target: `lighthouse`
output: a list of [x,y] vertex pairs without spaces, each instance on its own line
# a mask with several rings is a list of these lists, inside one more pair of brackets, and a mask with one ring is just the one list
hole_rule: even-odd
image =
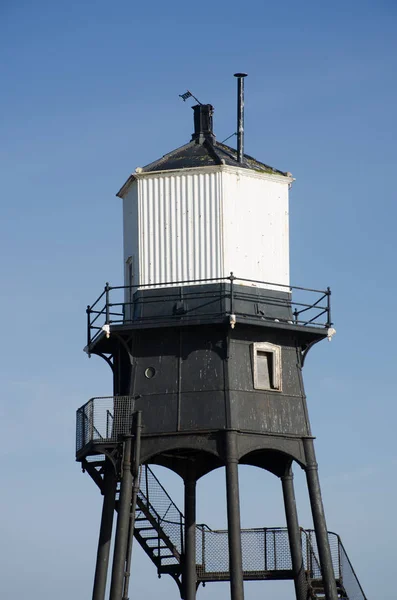
[[[291,286],[289,267],[289,191],[294,179],[290,173],[278,170],[244,153],[244,73],[238,73],[237,150],[217,141],[213,129],[214,106],[198,103],[193,108],[193,131],[189,142],[145,166],[137,166],[117,193],[123,204],[123,244],[124,282],[116,286],[107,283],[97,300],[87,307],[87,354],[102,357],[112,370],[113,396],[91,399],[77,411],[76,458],[102,491],[103,503],[92,600],[104,600],[109,570],[111,600],[128,600],[133,539],[141,545],[159,573],[173,576],[182,599],[194,600],[199,583],[230,581],[230,600],[244,600],[244,579],[293,579],[297,600],[311,598],[366,600],[339,537],[327,530],[302,374],[305,357],[314,345],[332,335],[330,291]],[[267,470],[280,479],[287,525],[286,529],[266,526],[253,530],[240,529],[239,467],[242,463]],[[228,526],[222,533],[196,524],[196,482],[218,467],[224,467]],[[294,493],[293,467],[305,470],[314,527],[313,531],[300,528]],[[184,482],[184,507],[177,508],[150,466],[159,464],[177,473]],[[356,595],[348,595],[347,584],[353,585]],[[253,540],[258,554],[251,563]],[[109,557],[112,534],[114,538],[114,554]]]

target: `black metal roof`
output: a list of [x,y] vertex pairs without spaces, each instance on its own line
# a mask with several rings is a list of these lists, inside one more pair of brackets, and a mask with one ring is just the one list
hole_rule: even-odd
[[[279,170],[259,161],[245,153],[241,163],[238,159],[237,151],[225,144],[217,142],[213,133],[212,124],[213,106],[208,104],[194,106],[194,132],[190,142],[170,152],[153,162],[136,170],[137,173],[145,173],[222,165],[232,166],[255,171],[259,173],[267,173],[290,177],[290,174]],[[135,177],[133,173],[116,195],[122,198],[124,192]]]
[[150,172],[209,166],[225,165],[248,169],[263,173],[269,173],[287,176],[288,174],[259,161],[248,155],[244,154],[244,158],[242,163],[238,162],[236,150],[226,145],[211,139],[207,138],[203,140],[194,139],[190,142],[168,153],[159,159],[143,167],[141,172]]

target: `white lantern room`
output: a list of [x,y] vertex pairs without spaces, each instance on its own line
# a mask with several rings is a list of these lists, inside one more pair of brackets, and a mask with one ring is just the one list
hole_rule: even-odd
[[118,193],[123,200],[123,214],[125,285],[130,286],[177,284],[193,281],[203,283],[227,277],[232,271],[238,279],[251,280],[246,284],[269,288],[283,286],[286,292],[289,287],[289,214],[288,201],[289,189],[293,180],[290,174],[276,170],[246,155],[238,162],[235,150],[216,141],[212,131],[212,105],[199,105],[194,107],[195,127],[191,142],[143,168],[137,168]]

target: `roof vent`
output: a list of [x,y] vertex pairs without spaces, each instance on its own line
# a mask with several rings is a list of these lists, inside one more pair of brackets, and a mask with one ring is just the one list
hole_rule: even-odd
[[194,112],[194,132],[192,136],[192,141],[196,141],[196,143],[201,144],[206,140],[213,144],[215,140],[213,132],[213,115],[214,109],[212,105],[208,104],[199,104],[192,107]]

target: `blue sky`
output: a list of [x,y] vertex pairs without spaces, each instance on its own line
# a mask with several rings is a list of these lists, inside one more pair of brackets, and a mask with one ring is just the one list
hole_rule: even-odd
[[[396,161],[397,45],[395,33],[397,10],[394,0],[314,2],[220,1],[208,4],[177,1],[147,3],[88,1],[1,0],[0,7],[1,146],[0,151],[2,218],[0,223],[2,340],[0,421],[1,425],[1,597],[7,599],[17,595],[35,600],[87,600],[91,592],[101,500],[93,483],[74,462],[75,410],[89,398],[111,393],[111,376],[103,362],[85,357],[85,306],[96,298],[106,280],[119,285],[122,273],[121,205],[115,194],[136,166],[146,164],[190,139],[193,112],[177,96],[187,89],[215,107],[215,131],[220,141],[235,131],[235,71],[246,70],[246,152],[297,177],[291,193],[291,267],[293,284],[332,289],[336,335],[331,344],[324,342],[313,349],[305,367],[305,380],[329,529],[339,532],[368,597],[392,598],[394,583],[397,496],[395,430],[397,413],[395,399],[396,195],[394,177]],[[244,526],[283,525],[280,484],[273,476],[247,468],[241,469]],[[217,471],[199,483],[199,519],[217,528],[225,525],[223,475]],[[174,582],[158,578],[147,558],[135,547],[132,576],[141,598],[177,598]],[[290,583],[246,585],[247,600],[269,592],[277,600],[293,598]],[[296,473],[301,524],[310,527],[308,502],[302,473]],[[199,590],[199,599],[228,597],[227,586],[213,584]],[[164,479],[180,498],[180,482],[170,473]]]

